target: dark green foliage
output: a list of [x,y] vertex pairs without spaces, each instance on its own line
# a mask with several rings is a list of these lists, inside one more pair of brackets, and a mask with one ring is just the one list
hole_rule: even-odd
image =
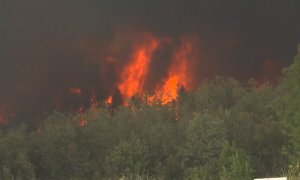
[[300,161],[300,44],[298,47],[298,53],[295,58],[294,63],[288,68],[283,70],[283,76],[282,81],[278,89],[278,96],[276,99],[276,109],[279,116],[282,122],[285,127],[285,133],[288,135],[289,143],[285,150],[291,161],[295,163]]
[[[282,169],[287,165],[285,156],[281,153],[285,143],[285,136],[281,131],[281,124],[272,108],[273,101],[275,94],[269,86],[258,89],[250,85],[243,86],[235,80],[218,78],[210,82],[205,83],[196,91],[183,94],[179,102],[164,106],[156,104],[150,106],[142,100],[135,99],[129,107],[120,107],[112,113],[102,108],[83,114],[75,114],[67,115],[55,112],[45,120],[38,130],[29,134],[24,132],[20,137],[27,140],[22,141],[24,147],[23,160],[28,164],[26,171],[31,170],[31,175],[41,179],[89,179],[131,177],[137,176],[168,179],[237,179],[243,176],[252,177],[252,174],[259,176],[280,174]],[[6,176],[18,174],[12,165],[5,165],[1,169]],[[88,119],[87,125],[80,126],[80,119]],[[18,135],[9,133],[4,135],[11,138]],[[236,146],[223,146],[227,142]],[[8,145],[6,140],[4,144]]]
[[253,173],[252,169],[250,165],[249,158],[246,154],[246,153],[232,145],[231,146],[228,142],[224,142],[219,161],[220,165],[220,174],[221,172],[220,179],[223,180],[238,180],[242,179],[247,180],[252,180],[253,178]]
[[22,127],[17,129],[12,129],[8,132],[4,134],[5,133],[0,133],[0,179],[15,179],[20,180],[18,179],[30,180],[35,179],[34,165],[30,161],[28,155],[28,150],[29,146],[28,145],[29,143],[27,134],[25,133],[25,129],[26,128]]

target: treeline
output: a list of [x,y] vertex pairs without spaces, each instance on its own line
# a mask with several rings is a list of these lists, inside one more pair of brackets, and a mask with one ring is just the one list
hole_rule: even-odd
[[[29,131],[23,126],[2,131],[0,137],[0,179],[50,179],[160,179],[249,180],[258,177],[280,176],[284,175],[295,176],[300,176],[300,50],[293,64],[283,71],[282,79],[275,88],[268,84],[258,85],[251,81],[243,84],[230,78],[218,78],[204,83],[194,92],[182,92],[178,101],[164,106],[158,102],[150,105],[140,98],[133,98],[129,107],[120,107],[113,110],[106,108],[100,107],[84,114],[67,114],[56,112],[46,118],[37,130]],[[87,123],[79,124],[86,119]]]

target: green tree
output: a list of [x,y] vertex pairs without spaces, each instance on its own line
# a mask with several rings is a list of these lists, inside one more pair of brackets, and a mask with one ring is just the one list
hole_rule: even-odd
[[298,47],[298,53],[294,59],[294,63],[283,71],[283,77],[279,87],[278,92],[279,96],[276,100],[276,104],[277,112],[285,128],[285,132],[288,136],[289,142],[288,146],[286,146],[285,152],[290,159],[291,163],[299,162],[300,156],[300,92],[300,44]]
[[48,117],[43,125],[40,130],[36,132],[31,135],[31,147],[30,154],[32,162],[36,165],[37,169],[36,170],[37,177],[41,179],[68,179],[76,177],[76,173],[80,170],[78,169],[79,161],[78,163],[77,145],[75,141],[77,137],[76,134],[76,126],[74,122],[72,122],[71,117],[60,113],[55,113]]
[[35,179],[34,165],[30,161],[28,155],[28,137],[25,131],[24,127],[16,129],[10,129],[9,132],[0,134],[0,179],[20,180],[23,179],[28,180]]
[[220,157],[220,179],[223,180],[241,180],[239,179],[248,180],[252,180],[253,178],[253,171],[250,165],[249,161],[249,157],[241,150],[232,145],[231,145],[227,142],[225,142],[222,149]]
[[195,114],[194,118],[188,122],[188,125],[186,131],[186,142],[184,143],[180,152],[181,154],[181,158],[182,168],[186,170],[185,176],[189,179],[191,173],[202,178],[217,179],[218,172],[217,167],[218,158],[220,154],[223,142],[225,138],[224,120],[218,116],[218,114],[207,113],[201,114]]
[[282,153],[282,149],[286,143],[286,138],[283,132],[282,124],[279,120],[273,107],[273,102],[275,97],[274,90],[275,89],[266,84],[258,88],[251,86],[247,88],[247,92],[241,97],[235,107],[230,110],[231,114],[227,126],[229,138],[228,139],[250,156],[252,165],[257,176],[270,176],[279,175],[283,167],[286,166],[286,159]]
[[128,177],[131,175],[135,174],[139,175],[142,174],[147,174],[147,169],[149,168],[147,158],[149,152],[148,151],[148,147],[141,142],[141,140],[137,139],[133,139],[130,141],[125,141],[121,142],[111,150],[111,151],[106,157],[106,168],[110,177],[118,178],[123,176]]

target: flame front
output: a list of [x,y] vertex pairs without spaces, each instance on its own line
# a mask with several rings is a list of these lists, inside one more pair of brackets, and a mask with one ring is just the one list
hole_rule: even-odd
[[127,99],[137,94],[139,94],[143,93],[143,89],[146,77],[147,77],[148,73],[149,67],[153,53],[157,49],[160,41],[149,35],[147,35],[146,40],[143,44],[137,46],[133,54],[133,58],[130,62],[124,69],[121,75],[121,81],[118,85],[118,87],[121,93],[125,99]]
[[195,50],[193,46],[193,42],[191,40],[187,39],[183,39],[180,48],[174,53],[173,58],[173,62],[170,67],[169,69],[167,78],[163,81],[162,85],[157,87],[153,96],[148,99],[151,101],[155,100],[153,99],[158,99],[162,104],[166,104],[169,103],[178,98],[178,94],[181,87],[183,87],[188,90],[192,89],[193,79],[191,75],[191,73],[192,61],[198,56],[195,56]]
[[[180,42],[169,37],[158,37],[154,36],[150,33],[145,33],[131,36],[133,38],[117,38],[114,43],[108,45],[107,49],[107,53],[98,53],[90,55],[91,59],[83,64],[88,67],[93,67],[93,71],[97,71],[95,66],[99,65],[100,69],[99,77],[91,77],[91,81],[81,84],[71,84],[71,86],[65,89],[63,93],[57,93],[53,101],[53,105],[57,109],[63,111],[77,111],[82,118],[79,123],[83,127],[90,121],[85,116],[88,111],[99,112],[102,106],[109,108],[112,110],[120,105],[128,105],[131,98],[135,95],[141,97],[150,92],[154,92],[148,98],[147,104],[156,101],[164,105],[178,99],[179,92],[182,87],[187,90],[191,90],[193,86],[193,76],[191,69],[196,58],[195,53],[195,45],[193,40],[184,37]],[[1,107],[0,103],[0,124],[6,124],[10,118],[16,116],[12,113],[11,107]],[[95,80],[97,81],[97,84],[93,84]],[[128,43],[128,39],[133,41]],[[78,81],[70,81],[74,83]],[[122,59],[126,57],[129,59]],[[130,53],[128,56],[128,50]]]
[[[130,98],[136,95],[139,96],[143,96],[148,89],[145,88],[145,84],[148,79],[149,71],[153,58],[159,47],[163,49],[164,45],[170,46],[175,49],[171,54],[171,63],[168,67],[166,77],[163,77],[156,83],[153,95],[148,97],[148,102],[151,103],[155,101],[161,102],[164,105],[178,99],[180,89],[191,90],[194,82],[193,78],[192,69],[193,63],[197,57],[197,49],[195,48],[196,42],[194,38],[182,38],[178,47],[176,49],[176,44],[173,44],[171,38],[157,38],[148,33],[141,36],[139,43],[135,43],[132,53],[131,58],[125,66],[120,69],[119,78],[118,76],[119,81],[116,85],[123,99],[122,98],[123,105],[127,106]],[[115,97],[111,91],[104,103],[107,106],[113,105]],[[94,95],[91,99],[91,106],[94,110],[99,104]],[[70,88],[71,93],[79,96],[82,94],[80,88]],[[112,55],[109,59],[116,59]]]
[[[196,42],[191,38],[182,38],[178,46],[172,42],[171,38],[157,38],[148,33],[140,37],[139,43],[135,43],[132,53],[131,58],[125,66],[119,69],[120,70],[118,83],[115,84],[121,96],[122,100],[118,101],[119,96],[114,94],[114,92],[109,92],[109,96],[104,101],[104,105],[107,107],[111,107],[115,102],[119,102],[127,107],[130,98],[136,95],[139,96],[143,96],[147,92],[154,90],[154,93],[147,98],[148,103],[152,103],[155,101],[159,102],[164,105],[178,99],[180,89],[191,90],[194,82],[192,70],[193,64],[197,57],[197,49],[195,48]],[[163,47],[170,47],[175,50],[171,54],[171,62],[167,68],[166,77],[161,77],[159,81],[154,81],[154,89],[146,89],[145,85],[150,78],[151,73],[155,73],[155,71],[150,72],[150,67],[153,62],[154,56],[159,50],[164,50]],[[90,107],[92,111],[97,111],[97,107],[101,104],[99,100],[97,100],[96,92],[95,90],[90,98]],[[70,93],[74,95],[80,96],[83,94],[81,88],[77,87],[70,88]],[[78,111],[83,115],[85,114],[85,109],[82,105]],[[83,120],[79,123],[83,126],[87,124],[87,119],[83,117]],[[110,57],[114,59],[119,59],[112,56]],[[164,58],[159,60],[165,60]],[[116,71],[118,68],[116,65]]]

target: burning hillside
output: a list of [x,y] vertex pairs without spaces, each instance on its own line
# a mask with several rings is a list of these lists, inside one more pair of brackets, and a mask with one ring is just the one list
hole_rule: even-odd
[[[65,86],[64,91],[55,93],[52,106],[52,109],[56,109],[62,111],[77,111],[83,113],[88,108],[95,108],[100,105],[118,106],[123,105],[127,106],[131,98],[135,96],[148,96],[149,104],[154,101],[166,104],[177,99],[180,89],[190,90],[197,86],[196,76],[194,67],[198,59],[198,43],[196,38],[188,37],[183,37],[179,39],[173,39],[169,37],[157,37],[150,33],[140,33],[132,38],[130,42],[127,41],[119,42],[119,39],[107,45],[108,53],[99,55],[94,48],[89,44],[81,43],[80,47],[84,57],[82,68],[91,67],[98,69],[99,77],[95,78],[100,80],[94,84],[80,84],[75,76],[71,79],[71,83],[65,82],[71,86]],[[1,123],[7,123],[9,118],[4,107],[1,110]],[[115,51],[114,46],[120,43],[125,43],[124,47],[119,47],[121,48]]]
[[[115,81],[110,83],[111,87],[107,87],[107,92],[105,96],[100,97],[97,88],[91,90],[93,93],[86,93],[91,97],[84,97],[83,91],[84,87],[72,87],[69,89],[71,94],[79,99],[90,99],[90,102],[84,106],[81,104],[78,111],[82,112],[82,108],[95,107],[103,103],[110,106],[127,105],[131,98],[135,96],[139,96],[141,97],[148,96],[149,103],[155,101],[164,104],[174,101],[178,98],[178,94],[181,89],[190,90],[196,87],[197,83],[194,71],[194,66],[199,58],[198,55],[197,40],[194,38],[183,37],[177,42],[167,37],[162,38],[156,37],[150,33],[143,33],[136,37],[138,38],[137,42],[132,42],[128,55],[126,55],[127,59],[120,59],[120,57],[110,55],[106,56],[102,59],[99,59],[97,63],[101,64],[101,69],[110,69],[110,71],[104,71],[102,75],[105,79],[111,76],[117,77]],[[159,64],[165,64],[162,75],[158,76],[157,73],[162,69],[157,69]],[[167,54],[167,59],[158,57],[159,52],[161,54]],[[126,63],[121,66],[119,65],[125,61]]]
[[[165,76],[162,77],[155,82],[148,82],[151,75],[157,73],[157,69],[152,69],[152,72],[149,71],[152,61],[154,61],[155,54],[159,48],[163,48],[164,45],[172,46],[172,42],[169,38],[159,39],[148,34],[143,37],[145,40],[142,44],[136,45],[132,54],[132,58],[122,71],[120,75],[120,82],[118,83],[118,87],[126,105],[129,99],[136,95],[143,96],[147,92],[154,92],[149,98],[149,101],[157,100],[165,104],[177,98],[180,87],[183,87],[190,90],[195,82],[192,71],[193,67],[192,65],[198,57],[197,56],[196,41],[184,37],[179,43],[179,47],[175,47],[171,55],[171,59],[159,59],[159,61],[168,61],[170,62],[169,66],[165,69]],[[154,84],[155,89],[146,89],[145,85],[150,83]]]
[[271,3],[257,0],[247,2],[234,0],[227,2],[221,0],[211,1],[163,1],[159,0],[147,1],[99,1],[89,0],[57,1],[18,0],[5,2],[0,8],[1,20],[0,37],[0,120],[1,124],[9,122],[24,123],[35,125],[45,116],[56,109],[63,112],[76,112],[103,105],[113,108],[120,105],[127,105],[133,96],[147,96],[150,103],[156,101],[166,104],[177,99],[180,89],[190,90],[196,88],[203,80],[212,78],[216,75],[223,76],[230,76],[243,81],[253,78],[259,82],[266,80],[276,80],[282,68],[290,64],[296,52],[295,48],[299,42],[300,23],[295,23],[299,18],[300,1],[294,1],[284,2],[276,0]]

